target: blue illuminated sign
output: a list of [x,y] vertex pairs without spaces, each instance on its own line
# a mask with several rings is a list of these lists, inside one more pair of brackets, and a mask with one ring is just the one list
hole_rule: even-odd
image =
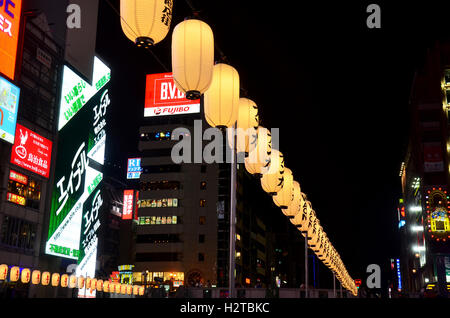
[[141,158],[130,158],[129,160],[128,158],[127,173],[127,179],[139,179],[140,177],[140,175],[143,170],[141,166]]
[[402,289],[402,284],[400,268],[400,260],[398,259],[396,259],[397,270],[398,284],[398,291],[401,291]]
[[16,86],[0,76],[0,138],[14,145],[16,127],[17,115],[19,103],[20,91],[19,87]]

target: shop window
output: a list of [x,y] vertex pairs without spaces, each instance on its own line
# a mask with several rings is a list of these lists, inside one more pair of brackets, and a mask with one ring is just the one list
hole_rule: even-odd
[[152,199],[138,200],[137,202],[138,208],[171,208],[175,207],[175,208],[179,206],[179,203],[177,198],[163,198],[161,199]]
[[181,217],[179,216],[145,216],[143,217],[139,217],[138,220],[138,224],[141,225],[170,225],[181,224]]
[[40,205],[41,193],[41,182],[38,181],[28,176],[19,173],[14,171],[15,170],[10,170],[10,173],[8,182],[7,197],[6,196],[7,201],[34,209],[38,210]]
[[36,224],[21,219],[8,216],[4,216],[4,217],[0,231],[0,235],[1,243],[9,246],[27,250],[33,250],[36,237]]

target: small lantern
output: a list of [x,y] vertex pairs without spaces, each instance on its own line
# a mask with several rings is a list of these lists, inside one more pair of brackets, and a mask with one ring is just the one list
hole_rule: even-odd
[[19,280],[20,276],[20,268],[16,266],[15,266],[11,268],[10,273],[10,280],[11,282],[15,282]]
[[144,286],[140,286],[139,291],[139,296],[143,296],[145,291],[145,287]]
[[195,19],[187,19],[175,26],[172,35],[172,66],[173,78],[176,85],[181,91],[186,92],[186,99],[199,99],[201,95],[210,87],[213,77],[214,59],[214,39],[212,30],[205,22]]
[[1,264],[0,267],[0,280],[6,280],[8,272],[8,265],[4,264]]
[[134,285],[133,288],[133,295],[138,295],[139,293],[140,286],[136,285]]
[[110,291],[111,282],[109,281],[104,281],[103,286],[103,291],[109,293]]
[[173,1],[157,0],[120,0],[120,14],[122,30],[127,37],[128,38],[139,46],[149,47],[163,40],[166,36],[169,30],[172,17]]
[[45,286],[49,285],[50,281],[51,275],[48,271],[46,271],[42,273],[41,282],[42,285]]
[[240,87],[239,76],[238,72],[232,67],[226,64],[220,63],[215,65],[214,64],[212,82],[208,90],[204,94],[204,108],[205,118],[209,125],[213,127],[231,127],[236,123],[238,114]]
[[100,280],[97,280],[96,286],[96,290],[100,292],[103,291],[103,287],[104,283],[103,280],[99,279]]
[[30,269],[26,268],[25,267],[22,271],[21,276],[21,282],[25,284],[29,283],[31,279],[31,273]]
[[77,288],[80,289],[84,288],[86,281],[85,277],[82,275],[80,275],[77,280]]
[[68,274],[65,274],[61,275],[61,287],[65,288],[68,287],[69,280],[69,276]]
[[129,295],[131,295],[133,290],[133,286],[131,285],[127,285],[126,293]]
[[52,276],[51,280],[51,284],[53,287],[57,287],[59,285],[60,281],[60,274],[58,273],[53,273]]
[[32,274],[31,279],[32,284],[36,285],[40,283],[41,279],[41,272],[38,270],[33,270]]
[[96,289],[97,285],[97,280],[98,279],[94,278],[91,280],[91,284],[90,289],[92,290]]
[[289,168],[285,168],[283,177],[284,181],[282,189],[276,193],[273,197],[273,199],[274,203],[282,209],[287,209],[293,200],[294,187],[293,184],[293,177],[292,172]]
[[92,288],[91,287],[92,278],[91,278],[88,276],[85,280],[86,289]]
[[73,274],[69,276],[69,288],[76,288],[77,286],[77,276],[74,274]]

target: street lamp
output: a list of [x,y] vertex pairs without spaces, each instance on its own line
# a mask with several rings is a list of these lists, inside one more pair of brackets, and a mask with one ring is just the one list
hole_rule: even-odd
[[157,0],[120,0],[120,13],[122,30],[127,37],[138,46],[147,48],[163,40],[166,36],[169,30],[172,17],[173,1]]

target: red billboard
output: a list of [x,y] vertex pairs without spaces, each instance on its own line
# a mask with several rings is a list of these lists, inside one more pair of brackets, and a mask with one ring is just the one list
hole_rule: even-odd
[[133,211],[133,205],[134,199],[133,201],[134,195],[134,190],[124,190],[123,207],[122,219],[126,220],[130,220],[132,219]]
[[17,51],[20,26],[22,0],[0,0],[0,72],[12,80],[14,79]]
[[15,141],[11,153],[11,163],[33,172],[49,179],[50,166],[51,160],[52,142],[21,125],[17,124],[16,128]]
[[145,104],[144,117],[160,116],[193,113],[200,113],[200,99],[194,100],[189,100],[185,98],[185,94],[176,87],[171,73],[161,73],[157,74],[147,74],[146,83]]

